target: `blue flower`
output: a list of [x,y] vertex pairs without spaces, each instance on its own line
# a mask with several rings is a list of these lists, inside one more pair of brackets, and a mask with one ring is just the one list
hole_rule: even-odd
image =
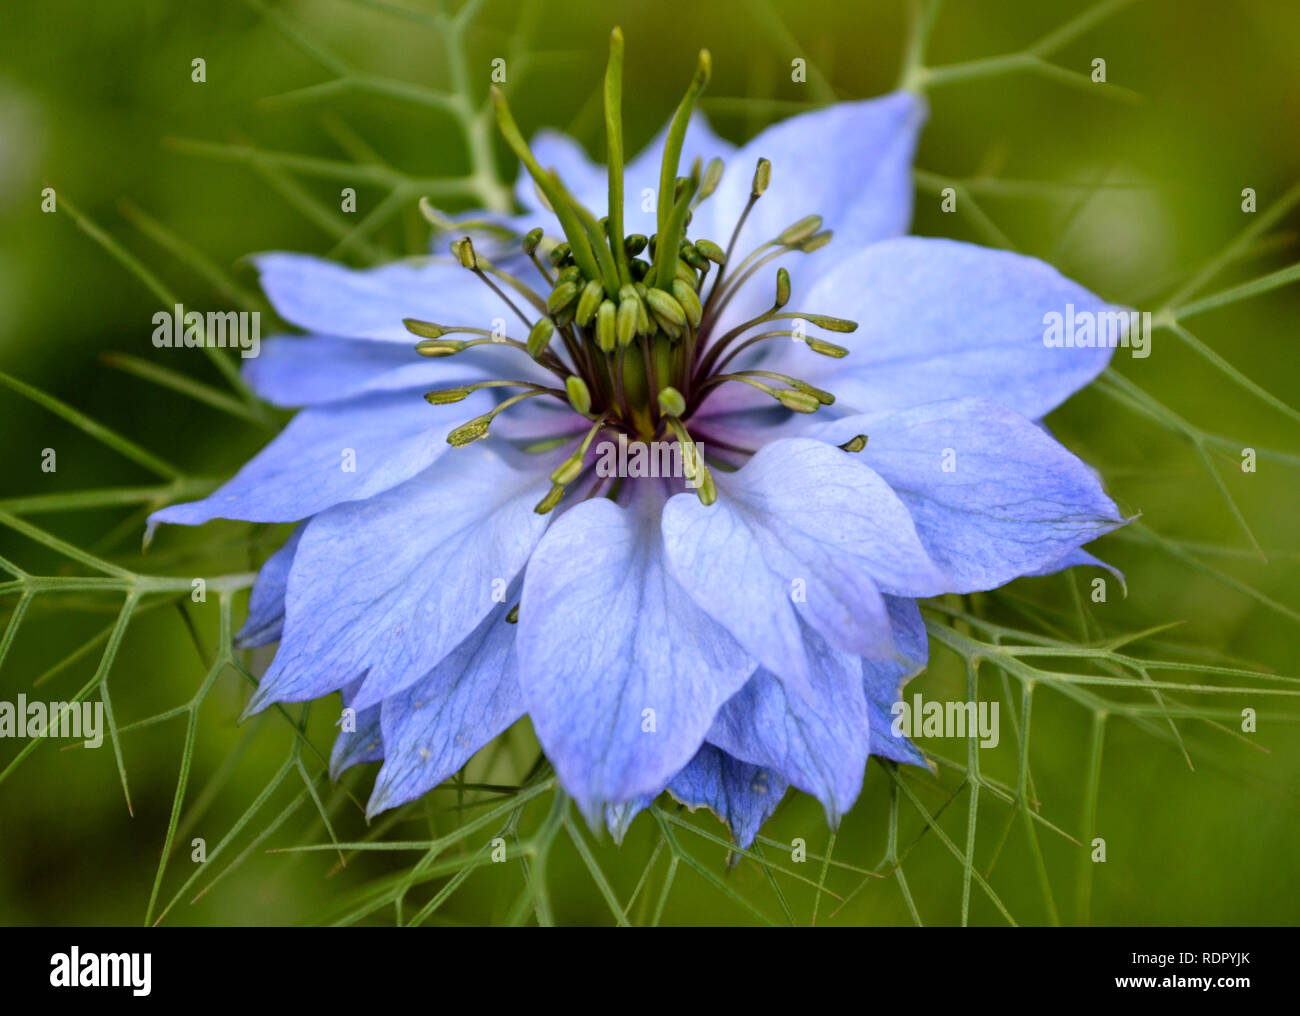
[[[208,499],[159,510],[149,522],[194,525],[216,518],[299,525],[259,573],[241,643],[280,645],[248,710],[340,692],[357,728],[338,737],[331,769],[382,759],[369,813],[410,801],[456,773],[474,753],[526,714],[563,786],[593,823],[603,818],[618,833],[660,791],[716,812],[746,846],[791,786],[818,797],[833,824],[857,799],[868,754],[921,764],[916,747],[890,733],[891,705],[928,658],[918,598],[993,589],[1019,577],[1097,561],[1079,548],[1124,522],[1092,471],[1036,422],[1105,368],[1111,348],[1045,346],[1042,319],[1053,310],[1108,311],[1104,302],[1035,259],[949,241],[904,236],[911,218],[911,161],[926,107],[908,92],[842,104],[781,122],[738,149],[716,136],[693,107],[709,71],[706,60],[667,130],[625,165],[616,102],[609,110],[609,169],[595,166],[572,140],[544,132],[527,147],[498,96],[501,128],[525,164],[516,197],[524,213],[492,221],[517,236],[512,249],[480,233],[453,243],[453,256],[358,270],[304,256],[272,253],[257,260],[264,289],[280,315],[308,335],[270,339],[245,369],[249,384],[272,404],[302,408],[281,434]],[[622,44],[616,35],[610,80],[618,79]]]

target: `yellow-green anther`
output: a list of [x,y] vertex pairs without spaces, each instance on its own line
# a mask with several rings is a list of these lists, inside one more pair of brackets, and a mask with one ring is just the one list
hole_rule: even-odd
[[685,413],[686,405],[684,398],[678,390],[671,386],[667,386],[658,391],[658,403],[661,411],[666,415],[680,418]]
[[791,294],[791,280],[788,271],[783,267],[778,269],[777,274],[777,282],[775,304],[778,308],[784,307],[789,301]]
[[579,326],[586,327],[596,314],[604,295],[604,288],[600,280],[591,280],[583,289],[576,308],[574,319]]
[[640,301],[634,294],[622,298],[617,309],[616,324],[616,338],[619,346],[626,346],[630,344],[638,331],[639,315],[644,312]]
[[572,281],[562,283],[554,288],[547,298],[546,304],[549,312],[555,314],[567,307],[576,300],[579,294],[579,287]]
[[858,453],[865,449],[868,442],[868,435],[860,434],[855,436],[848,441],[838,446],[842,450],[852,453]]
[[566,492],[566,488],[559,485],[554,485],[544,498],[536,505],[534,511],[538,514],[543,515],[547,514],[557,506],[564,496]]
[[617,306],[610,300],[603,300],[599,306],[596,316],[596,339],[598,347],[604,352],[608,353],[613,351],[618,340],[617,313]]
[[798,316],[817,326],[833,332],[844,333],[850,333],[855,331],[859,325],[855,321],[822,315],[810,314],[800,314]]
[[815,413],[821,404],[820,400],[809,394],[801,391],[790,389],[780,389],[773,392],[777,400],[786,408],[796,412],[808,414]]
[[467,398],[471,391],[470,386],[459,386],[427,392],[424,398],[433,405],[443,405],[457,403]]
[[827,230],[815,234],[799,246],[799,250],[803,253],[811,253],[827,245],[831,240],[833,236],[833,231]]
[[566,282],[573,282],[579,285],[583,280],[583,276],[581,270],[576,265],[572,265],[565,268],[557,274],[555,284],[557,285]]
[[525,254],[532,255],[537,249],[544,235],[543,230],[538,226],[524,235],[522,247]]
[[472,241],[469,237],[464,237],[459,240],[452,242],[450,246],[452,253],[458,260],[462,267],[473,270],[478,269],[478,262]]
[[711,57],[708,50],[700,50],[696,72],[672,119],[667,133],[661,166],[657,213],[658,232],[663,233],[674,204],[674,194],[681,151],[692,114],[711,75]]
[[660,289],[647,289],[646,300],[650,309],[661,323],[669,323],[680,331],[686,325],[686,315],[681,304],[672,296]]
[[726,261],[725,253],[722,248],[712,241],[705,239],[701,239],[694,242],[694,247],[697,252],[710,261],[719,265],[724,265]]
[[834,404],[835,400],[835,396],[831,393],[803,381],[796,379],[792,379],[791,383],[796,389],[817,399],[822,405],[829,406]]
[[643,336],[650,336],[654,329],[651,321],[647,303],[649,289],[646,284],[639,282],[632,285],[638,300],[638,307],[637,330]]
[[527,349],[530,356],[534,359],[538,359],[546,349],[549,344],[554,333],[554,325],[550,317],[543,317],[538,320],[531,330],[527,340]]
[[702,316],[702,306],[697,293],[692,285],[679,279],[675,279],[672,286],[673,295],[681,307],[687,320],[692,327],[698,327]]
[[809,215],[790,225],[778,235],[777,242],[784,245],[799,245],[817,233],[823,222],[821,215]]
[[709,506],[717,502],[717,489],[711,471],[701,463],[701,475],[698,484],[695,489],[698,498],[703,505]]
[[548,259],[554,267],[558,267],[566,261],[572,254],[572,249],[570,244],[566,242],[562,242],[553,247],[549,254]]
[[[700,253],[693,244],[687,244],[683,246],[681,253],[681,260],[685,262],[690,268],[696,271],[706,271],[710,266],[710,261]],[[694,284],[695,280],[693,276],[691,280]]]
[[467,343],[461,340],[439,339],[425,339],[417,344],[415,348],[418,354],[428,357],[440,357],[452,355],[466,349]]
[[816,337],[808,337],[806,341],[808,348],[815,353],[835,358],[843,358],[848,354],[849,350],[841,346]]
[[629,257],[635,257],[645,250],[649,242],[647,237],[642,234],[631,234],[625,238],[624,243],[625,251]]
[[508,612],[506,616],[507,623],[513,624],[517,624],[519,619],[520,604],[515,604]]
[[771,176],[771,162],[764,158],[760,158],[757,163],[751,188],[751,198],[755,199],[761,196],[769,185]]
[[581,448],[568,458],[563,461],[549,476],[554,486],[564,487],[576,480],[582,473],[585,462],[585,448]]
[[437,324],[412,318],[403,318],[403,325],[411,333],[420,337],[432,339],[439,338],[446,334],[448,330]]
[[448,443],[457,448],[463,447],[487,436],[491,420],[490,414],[475,418],[449,432],[447,439]]
[[674,282],[678,280],[692,285],[695,282],[696,278],[695,272],[687,261],[683,258],[679,257],[676,263]]
[[722,159],[714,157],[706,166],[701,180],[701,185],[695,199],[696,206],[712,195],[721,179],[724,171],[724,163]]
[[589,415],[591,407],[591,396],[586,382],[579,376],[575,374],[567,377],[565,384],[570,403],[577,412],[583,415]]

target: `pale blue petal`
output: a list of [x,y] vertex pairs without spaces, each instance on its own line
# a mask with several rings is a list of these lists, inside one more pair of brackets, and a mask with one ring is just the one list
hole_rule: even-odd
[[898,656],[891,660],[863,660],[863,677],[871,734],[871,753],[902,763],[926,765],[924,757],[908,738],[893,732],[894,705],[901,700],[903,684],[922,670],[928,661],[928,637],[916,600],[888,597],[887,602],[894,629],[894,635]]
[[284,615],[284,602],[289,573],[304,526],[299,524],[293,531],[282,546],[265,561],[254,583],[250,596],[247,620],[235,638],[235,647],[243,649],[266,645],[280,638]]
[[1123,594],[1127,596],[1127,588],[1124,573],[1115,567],[1080,548],[1072,551],[1059,560],[1052,563],[1039,570],[1024,573],[1028,576],[1045,576],[1055,574],[1074,567],[1089,567],[1101,569],[1110,573],[1120,584]]
[[887,657],[893,652],[890,627],[881,593],[926,597],[944,591],[949,581],[924,551],[906,509],[882,479],[855,457],[813,440],[787,439],[764,446],[735,474],[714,473],[720,494],[717,503],[705,507],[694,494],[679,494],[665,507],[663,529],[670,570],[699,606],[717,619],[770,671],[806,690],[811,676],[798,620],[801,616],[840,649],[862,656]]
[[260,356],[245,361],[243,377],[256,394],[277,406],[296,407],[343,400],[367,393],[408,389],[425,390],[482,380],[490,376],[482,364],[468,352],[445,358],[425,358],[414,352],[415,335],[408,346],[366,340],[297,336],[268,338],[262,342]]
[[415,799],[455,774],[477,751],[520,718],[524,711],[514,658],[515,626],[505,619],[510,604],[502,603],[458,646],[427,675],[404,690],[382,701],[384,761],[367,808],[367,817]]
[[652,803],[655,795],[642,795],[632,800],[606,805],[604,812],[605,823],[615,843],[621,845],[634,819]]
[[870,438],[860,458],[886,480],[907,506],[926,550],[952,577],[950,591],[963,593],[996,588],[1019,576],[1040,572],[1083,545],[1124,523],[1091,469],[1029,420],[994,403],[971,399],[925,405],[899,413],[851,417],[820,426],[808,432],[834,444],[860,433]]
[[841,361],[815,356],[793,344],[778,347],[770,368],[799,377],[836,394],[837,408],[863,412],[901,409],[947,399],[982,396],[1032,418],[1041,417],[1096,377],[1109,363],[1111,348],[1054,348],[1044,345],[1045,316],[1074,306],[1076,314],[1117,310],[1041,261],[1016,254],[940,239],[905,237],[880,243],[844,260],[822,276],[797,302],[809,311],[858,321],[856,332],[829,336],[851,350]]
[[752,673],[753,663],[724,630],[693,606],[665,569],[658,531],[662,496],[644,481],[636,485],[632,506],[624,510],[607,499],[588,500],[568,510],[552,527],[537,547],[525,576],[519,623],[520,682],[537,735],[564,785],[593,824],[605,805],[659,792],[696,752],[717,709]]
[[801,628],[810,662],[811,697],[792,694],[778,678],[762,669],[721,708],[708,735],[708,741],[738,759],[772,771],[780,778],[821,800],[831,826],[852,806],[860,791],[870,747],[870,729],[860,660],[832,648],[805,624]]
[[[725,246],[750,196],[755,165],[760,156],[772,162],[771,184],[752,209],[735,247],[736,257],[743,257],[804,217],[817,213],[834,235],[831,244],[810,255],[790,254],[783,261],[794,281],[795,306],[830,314],[837,312],[803,301],[809,285],[846,257],[880,240],[905,234],[910,226],[913,200],[912,159],[927,110],[923,100],[910,92],[897,92],[868,100],[838,103],[782,121],[764,130],[731,157],[718,192],[700,209],[709,211],[715,241]],[[775,265],[751,279],[718,319],[715,336],[770,306]],[[706,235],[693,226],[691,236]]]
[[357,269],[303,254],[267,253],[254,257],[266,295],[282,319],[304,330],[322,335],[389,341],[412,346],[415,340],[403,324],[403,318],[414,318],[446,325],[464,325],[492,330],[498,318],[510,328],[517,319],[499,297],[461,265],[446,259],[415,262],[399,261],[373,268]]
[[[742,254],[777,236],[784,228],[810,214],[820,214],[835,236],[830,248],[841,257],[876,241],[905,234],[910,225],[913,193],[912,158],[927,111],[923,99],[909,92],[897,92],[867,100],[842,102],[785,119],[762,131],[730,157],[723,180],[711,201],[716,204],[715,218],[735,225],[750,197],[754,170],[759,157],[771,162],[771,183],[750,213],[735,249]],[[792,273],[805,262],[791,262]]]
[[701,806],[709,809],[730,828],[733,840],[740,848],[748,848],[754,840],[761,826],[773,814],[789,786],[772,770],[740,761],[713,745],[706,743],[687,766],[668,785],[669,792],[692,812]]
[[[381,709],[379,704],[355,713],[355,729],[351,731],[340,730],[333,745],[330,762],[330,778],[337,781],[345,770],[355,765],[383,760],[384,748],[381,727]],[[350,709],[361,683],[358,679],[342,689],[342,699],[345,707]]]
[[197,525],[216,518],[261,522],[299,521],[343,502],[363,500],[394,487],[428,467],[450,449],[445,437],[451,429],[492,406],[490,397],[480,392],[453,406],[433,407],[416,393],[408,392],[366,395],[350,401],[302,410],[267,446],[242,467],[234,477],[206,499],[167,507],[149,516],[146,540],[159,523]]
[[273,702],[313,699],[363,674],[366,678],[355,703],[364,709],[404,689],[428,673],[504,599],[509,585],[526,562],[549,519],[532,510],[551,486],[545,472],[514,471],[481,445],[452,450],[449,460],[382,495],[363,502],[339,506],[312,519],[301,539],[289,579],[281,647],[247,710],[252,714]]

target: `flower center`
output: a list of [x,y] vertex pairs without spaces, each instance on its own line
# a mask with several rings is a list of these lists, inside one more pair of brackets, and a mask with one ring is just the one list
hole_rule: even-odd
[[[709,238],[689,236],[694,210],[713,193],[722,177],[723,161],[715,158],[704,168],[698,158],[685,176],[677,173],[689,121],[710,73],[710,54],[702,50],[696,73],[671,122],[662,159],[655,234],[649,236],[624,233],[621,104],[623,37],[614,29],[605,84],[610,214],[599,220],[572,196],[556,173],[540,166],[521,135],[499,90],[493,89],[498,124],[564,231],[558,243],[536,228],[522,238],[522,249],[549,288],[544,296],[481,256],[467,236],[452,243],[452,254],[505,302],[529,331],[524,342],[474,328],[407,320],[406,327],[424,340],[415,347],[422,355],[444,357],[484,343],[513,344],[556,377],[557,386],[522,380],[492,380],[430,392],[425,397],[434,404],[458,402],[482,388],[523,388],[449,434],[448,441],[457,447],[487,436],[493,418],[516,404],[535,397],[556,397],[593,423],[575,451],[552,474],[552,490],[536,509],[549,512],[585,470],[588,451],[598,432],[611,431],[644,442],[670,440],[679,443],[687,480],[707,505],[716,499],[716,486],[690,432],[690,419],[710,393],[725,383],[744,384],[768,395],[789,412],[812,413],[835,402],[833,394],[787,375],[756,369],[730,369],[737,356],[757,343],[782,338],[800,339],[812,353],[842,358],[846,348],[803,332],[806,322],[832,332],[852,332],[857,323],[824,315],[786,310],[792,286],[786,268],[777,268],[774,304],[766,311],[718,335],[716,325],[739,290],[769,263],[791,252],[812,253],[831,241],[820,215],[805,216],[731,266],[740,231],[771,180],[771,163],[758,159],[748,200],[724,249]],[[512,290],[535,312],[530,316],[505,290]]]

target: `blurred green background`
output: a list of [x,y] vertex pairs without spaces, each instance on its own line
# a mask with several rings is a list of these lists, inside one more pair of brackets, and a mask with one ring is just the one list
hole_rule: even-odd
[[[363,74],[448,89],[453,81],[440,33],[401,12],[438,10],[430,1],[295,0],[287,3],[9,0],[0,12],[0,371],[53,394],[196,476],[226,476],[271,433],[122,370],[104,353],[139,357],[220,387],[221,377],[204,358],[155,350],[149,342],[158,299],[73,221],[75,206],[194,308],[228,306],[225,272],[255,297],[255,276],[240,258],[259,249],[300,249],[365,264],[368,242],[411,253],[428,241],[412,200],[365,244],[339,240],[385,193],[358,181],[358,216],[337,216],[340,181],[231,158],[204,157],[173,139],[194,139],[325,159],[383,163],[417,179],[459,175],[470,168],[463,139],[447,114],[404,96],[355,90],[263,101],[333,77],[283,23]],[[1105,297],[1151,311],[1254,220],[1282,204],[1284,213],[1201,292],[1209,293],[1295,263],[1299,218],[1287,193],[1300,182],[1300,7],[1263,0],[1230,5],[1170,0],[1117,5],[1047,59],[1082,76],[1102,57],[1112,89],[1076,86],[1034,69],[936,84],[918,158],[917,233],[1008,245],[1046,259]],[[971,606],[1017,626],[1028,612],[1061,624],[1067,638],[1096,638],[1184,622],[1135,646],[1144,655],[1298,674],[1297,464],[1264,457],[1249,475],[1229,449],[1209,448],[1217,482],[1191,440],[1099,391],[1085,391],[1048,421],[1064,442],[1099,468],[1116,499],[1164,542],[1122,533],[1093,548],[1126,572],[1130,593],[1076,610],[1088,576],[1027,580]],[[602,135],[597,95],[610,25],[622,24],[628,40],[625,131],[633,151],[670,115],[702,45],[713,50],[714,76],[705,108],[719,132],[736,142],[809,103],[877,95],[896,86],[912,19],[910,3],[824,0],[488,3],[466,32],[465,69],[479,103],[495,57],[506,57],[514,113],[526,131],[558,126],[598,152]],[[1091,867],[1091,903],[1080,902],[1080,845],[1039,829],[1058,919],[1128,924],[1294,923],[1300,915],[1300,747],[1286,698],[1236,694],[1196,700],[1225,710],[1258,709],[1259,732],[1241,737],[1189,719],[1177,723],[1195,769],[1172,741],[1114,717],[1106,726],[1096,822],[1108,859]],[[168,823],[186,725],[184,716],[122,735],[134,815],[128,814],[110,746],[91,752],[45,744],[0,783],[0,924],[118,924],[143,920]],[[262,560],[282,534],[217,522],[198,533],[165,533],[142,559],[138,507],[50,512],[25,500],[37,494],[155,485],[157,479],[13,391],[0,387],[0,507],[133,570],[181,575],[244,571]],[[247,848],[249,855],[194,906],[189,892],[166,916],[171,923],[289,923],[331,918],[358,887],[404,869],[413,855],[367,853],[337,872],[333,853],[266,854],[266,848],[329,840],[309,799],[261,842],[250,843],[303,788],[293,773],[195,889]],[[237,728],[247,683],[226,672],[198,716],[189,795],[159,900],[166,903],[194,872],[189,840],[204,836],[210,853],[279,768],[294,739],[278,715]],[[1165,330],[1145,361],[1117,355],[1116,370],[1194,427],[1294,455],[1299,427]],[[165,602],[135,617],[112,672],[113,706],[122,725],[186,702],[202,681],[216,638],[216,597],[203,604]],[[0,698],[12,700],[54,667],[41,696],[68,698],[95,673],[98,645],[60,664],[115,620],[119,597],[40,596],[23,621],[0,676]],[[907,807],[898,827],[909,888],[927,924],[961,920],[963,869],[947,843],[964,850],[969,800],[958,773],[906,777],[939,829]],[[1284,287],[1194,318],[1194,336],[1289,405],[1300,405],[1300,359],[1294,352],[1299,289]],[[939,67],[1027,49],[1089,7],[1060,0],[947,1],[935,21],[926,64]],[[1083,840],[1092,715],[1049,689],[1034,698],[1032,764],[1042,816]],[[1019,819],[983,793],[975,862],[1018,923],[1051,919]],[[898,882],[832,866],[825,883],[848,903],[822,902],[821,923],[909,923]],[[835,862],[874,870],[884,853],[890,777],[873,763],[860,802],[838,831]],[[503,920],[523,884],[516,864],[476,872],[439,912],[439,919],[479,923]],[[556,920],[609,923],[610,913],[572,845],[559,840],[549,870]],[[667,922],[743,923],[756,916],[684,864],[662,915]],[[763,870],[748,860],[728,874],[720,845],[695,836],[689,848],[709,871],[776,921],[784,914]],[[633,893],[659,834],[643,815],[620,850],[603,840],[595,852],[619,900]],[[829,837],[817,803],[792,793],[764,834],[820,854]],[[372,766],[319,789],[339,838],[360,839]],[[385,836],[420,840],[463,820],[451,790],[401,812]],[[6,529],[0,553],[36,574],[67,572],[66,562]],[[936,648],[936,664],[911,687],[932,697],[962,695],[963,667]],[[529,731],[520,728],[480,780],[516,778],[532,759]],[[1017,759],[1004,703],[1003,746],[980,759],[990,775],[1014,785]],[[806,884],[778,877],[792,912],[806,923],[814,896]],[[327,752],[333,706],[317,708],[307,726],[312,743]],[[956,216],[940,212],[937,187],[967,180]],[[977,888],[968,919],[997,924],[1004,918]],[[768,857],[817,881],[820,863],[795,864],[770,843]],[[1226,490],[1269,558],[1262,563],[1228,505]],[[639,899],[658,898],[666,861],[660,857]],[[1228,678],[1161,671],[1160,679],[1232,684]],[[59,212],[41,213],[44,186],[57,188]],[[981,692],[999,696],[1002,676],[986,669]],[[809,61],[808,82],[790,81],[793,58]],[[1260,211],[1243,213],[1241,191],[1253,187]],[[46,447],[58,450],[58,472],[41,472]],[[723,827],[702,814],[693,825],[717,837]],[[193,59],[206,60],[206,82],[191,82]],[[965,746],[926,746],[963,762]],[[0,741],[0,767],[23,746]],[[503,180],[515,171],[494,139]],[[391,922],[391,907],[362,920]]]

